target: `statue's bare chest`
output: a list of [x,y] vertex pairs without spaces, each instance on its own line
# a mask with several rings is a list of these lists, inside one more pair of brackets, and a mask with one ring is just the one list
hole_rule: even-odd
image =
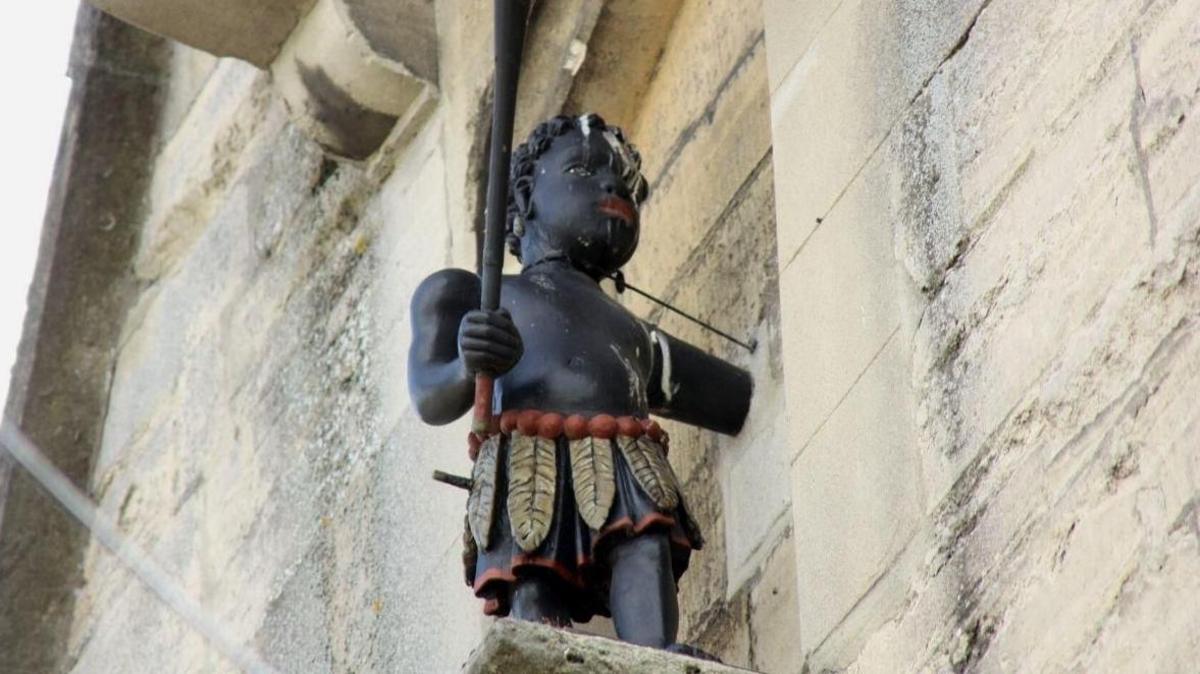
[[528,274],[505,283],[501,302],[511,313],[524,343],[524,355],[516,367],[501,379],[502,408],[533,407],[558,411],[618,412],[643,415],[646,411],[646,390],[653,363],[649,335],[643,323],[586,279],[535,274]]

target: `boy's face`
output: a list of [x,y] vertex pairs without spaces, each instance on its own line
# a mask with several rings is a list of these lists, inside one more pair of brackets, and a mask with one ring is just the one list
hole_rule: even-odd
[[528,227],[536,229],[540,238],[548,247],[566,254],[573,264],[587,271],[605,273],[617,270],[629,260],[637,246],[640,228],[638,209],[621,177],[622,162],[600,130],[593,129],[585,136],[578,128],[554,139],[550,148],[537,161],[532,189],[533,215]]

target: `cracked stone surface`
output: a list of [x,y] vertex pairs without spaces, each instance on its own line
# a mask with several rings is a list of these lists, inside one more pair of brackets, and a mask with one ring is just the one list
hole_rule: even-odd
[[504,619],[495,622],[462,670],[467,674],[526,674],[531,672],[563,674],[629,673],[654,672],[658,674],[733,674],[750,671],[652,649],[634,646],[601,637],[576,634],[537,624]]
[[1196,166],[1200,77],[1193,47],[1200,39],[1200,4],[1192,0],[1088,0],[1052,6],[1033,0],[987,0],[958,3],[952,12],[936,0],[846,0],[798,54],[775,42],[774,28],[793,2],[767,0],[768,55],[771,59],[785,373],[793,452],[793,507],[802,650],[812,671],[1138,671],[1189,671],[1200,656],[1197,503],[1200,469],[1195,448],[1200,432],[1197,312],[1200,308],[1200,180]]

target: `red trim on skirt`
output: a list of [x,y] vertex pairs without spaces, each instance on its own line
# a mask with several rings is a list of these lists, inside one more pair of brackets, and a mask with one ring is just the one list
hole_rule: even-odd
[[[524,568],[533,567],[544,568],[552,571],[566,582],[578,588],[586,588],[587,584],[582,573],[567,568],[557,561],[529,553],[519,553],[511,558],[509,569],[491,568],[484,571],[476,580],[473,587],[475,595],[484,599],[488,591],[488,585],[495,582],[515,583],[518,571]],[[581,555],[578,560],[578,565],[581,570],[592,565],[597,551],[607,547],[606,543],[612,536],[623,533],[625,538],[630,538],[640,535],[653,528],[661,528],[671,534],[671,542],[677,546],[692,549],[692,545],[686,538],[676,535],[676,520],[672,517],[659,513],[650,513],[636,523],[627,517],[620,518],[600,531],[593,542],[591,557]]]

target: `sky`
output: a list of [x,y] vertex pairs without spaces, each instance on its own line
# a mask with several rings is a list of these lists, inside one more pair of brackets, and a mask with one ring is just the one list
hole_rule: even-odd
[[0,212],[6,236],[0,246],[0,411],[7,394],[10,375],[25,316],[27,294],[35,263],[46,201],[70,84],[66,72],[77,4],[76,0],[42,0],[34,3],[11,3],[0,23],[0,82],[4,82],[5,94],[0,100],[0,128],[6,135],[4,160],[0,162],[0,197],[4,204]]

